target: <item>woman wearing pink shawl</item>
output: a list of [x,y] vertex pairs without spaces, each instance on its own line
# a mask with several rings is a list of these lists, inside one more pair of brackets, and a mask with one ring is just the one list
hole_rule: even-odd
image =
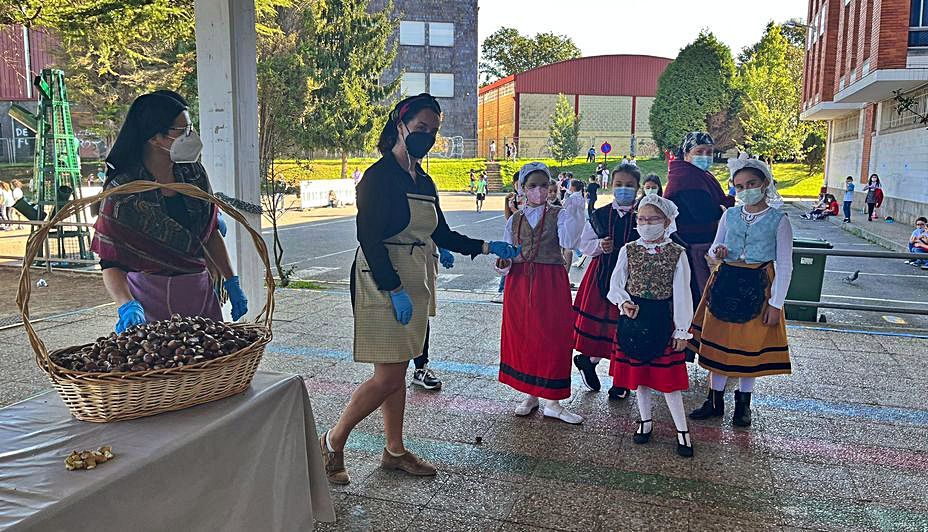
[[676,222],[678,229],[676,234],[685,245],[692,273],[691,288],[694,304],[698,304],[710,274],[710,269],[705,257],[714,239],[723,210],[734,205],[734,198],[725,194],[718,181],[709,170],[713,160],[714,142],[708,132],[690,132],[685,135],[676,158],[669,163],[668,181],[664,196],[678,206],[679,212]]
[[[91,248],[99,256],[105,288],[118,305],[117,333],[144,322],[167,319],[173,314],[204,316],[221,321],[222,313],[214,285],[221,281],[232,304],[232,317],[235,321],[247,312],[247,300],[234,273],[222,238],[217,230],[217,210],[214,205],[170,191],[153,190],[148,192],[110,196],[102,202]],[[126,119],[106,160],[108,170],[104,188],[108,189],[137,180],[163,183],[187,183],[211,194],[208,178],[199,160],[202,144],[192,126],[186,103],[179,94],[169,91],[159,91],[138,97],[129,109]]]

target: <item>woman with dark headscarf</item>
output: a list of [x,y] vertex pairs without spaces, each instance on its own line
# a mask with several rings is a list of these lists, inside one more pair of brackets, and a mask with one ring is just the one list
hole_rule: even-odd
[[690,132],[683,138],[677,157],[669,163],[668,181],[664,196],[678,206],[679,212],[676,222],[678,229],[676,234],[686,247],[692,274],[691,288],[694,304],[699,302],[710,274],[710,269],[706,259],[706,255],[714,239],[724,208],[734,206],[734,198],[725,194],[716,178],[708,171],[713,161],[714,141],[707,132]]
[[[219,275],[232,304],[232,317],[234,321],[247,313],[247,300],[234,273],[223,241],[217,229],[217,208],[209,203],[166,190],[155,190],[141,193],[113,195],[102,201],[91,249],[98,254],[107,291],[119,306],[116,333],[143,322],[167,319],[173,314],[203,316],[222,321],[221,308],[213,285]],[[186,102],[175,92],[163,90],[141,96],[133,102],[118,136],[106,160],[108,170],[104,190],[135,181],[154,181],[160,183],[188,183],[210,194],[211,188],[205,170],[199,161],[202,144],[192,125]]]
[[382,409],[386,444],[382,456],[382,467],[402,471],[415,476],[431,476],[437,474],[435,466],[407,451],[402,440],[406,393],[405,377],[409,361],[422,354],[428,330],[428,317],[434,309],[430,279],[434,265],[430,244],[470,257],[491,254],[504,258],[513,258],[519,251],[510,244],[471,239],[450,229],[440,208],[435,183],[419,164],[434,144],[440,123],[441,110],[436,98],[424,93],[400,101],[389,115],[378,143],[382,158],[367,169],[357,188],[357,234],[359,245],[352,268],[350,288],[354,315],[354,361],[374,364],[374,375],[357,388],[336,424],[319,438],[328,478],[332,484],[349,484],[350,478],[344,464],[344,447],[353,428],[378,408]]

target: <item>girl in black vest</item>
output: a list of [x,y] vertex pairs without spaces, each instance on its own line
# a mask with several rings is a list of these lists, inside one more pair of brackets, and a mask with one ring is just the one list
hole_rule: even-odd
[[[635,165],[621,165],[612,171],[612,187],[614,198],[612,203],[594,210],[580,237],[579,251],[585,256],[594,257],[579,287],[574,306],[577,316],[574,326],[574,349],[582,354],[574,356],[574,364],[580,371],[585,386],[592,391],[600,391],[600,382],[595,369],[600,359],[611,357],[619,314],[618,308],[607,300],[610,278],[615,267],[620,248],[628,242],[636,240],[639,236],[635,230],[636,222],[634,207],[640,184],[640,171]],[[614,386],[609,393],[610,399],[614,400],[627,398],[629,389]]]

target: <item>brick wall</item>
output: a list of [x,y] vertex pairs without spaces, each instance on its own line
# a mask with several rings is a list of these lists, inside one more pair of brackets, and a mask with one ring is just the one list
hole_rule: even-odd
[[628,96],[601,96],[579,95],[579,111],[581,118],[580,125],[581,131],[593,133],[598,132],[621,132],[630,137],[632,120],[632,98]]
[[910,0],[875,0],[871,38],[871,70],[880,69],[905,68],[907,52],[910,4]]

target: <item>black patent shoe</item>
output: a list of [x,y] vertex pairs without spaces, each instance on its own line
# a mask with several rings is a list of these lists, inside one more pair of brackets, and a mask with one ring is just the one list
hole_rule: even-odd
[[[651,419],[646,420],[638,420],[638,428],[635,433],[633,439],[634,443],[639,445],[648,443],[650,441],[653,430],[653,424]],[[646,433],[644,430],[644,426],[647,423],[651,425]]]
[[724,415],[724,391],[716,391],[710,389],[707,399],[701,407],[690,413],[689,418],[696,420],[702,420],[716,417],[720,417]]
[[694,457],[694,451],[688,431],[677,431],[677,454],[682,457]]
[[622,400],[627,398],[629,394],[629,389],[621,387],[612,386],[608,392],[609,400],[612,401],[617,401]]

